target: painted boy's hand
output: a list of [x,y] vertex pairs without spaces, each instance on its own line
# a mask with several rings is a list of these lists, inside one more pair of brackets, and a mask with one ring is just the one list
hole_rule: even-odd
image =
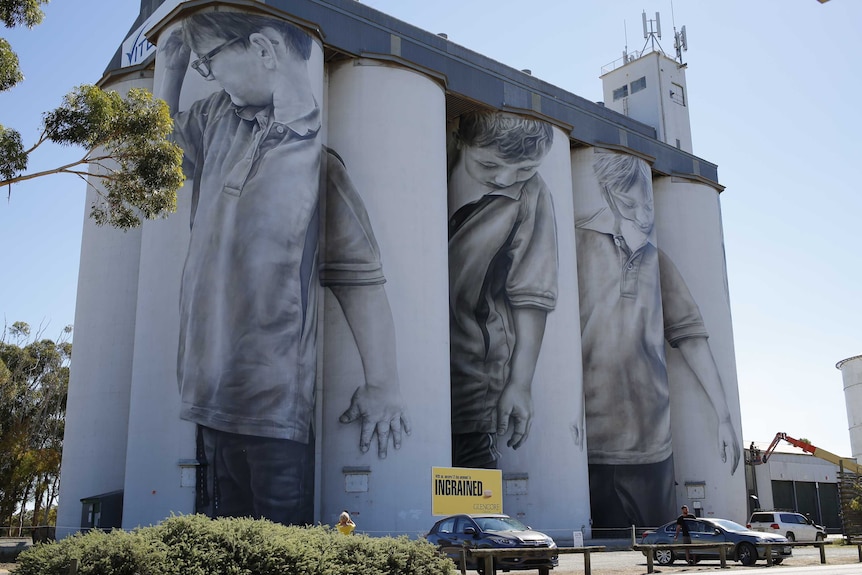
[[182,29],[177,27],[159,47],[159,55],[160,61],[164,62],[168,70],[186,70],[189,65],[189,61],[191,53],[191,49],[184,43]]
[[730,450],[731,462],[731,475],[735,474],[741,455],[740,445],[736,434],[730,421],[723,421],[719,423],[718,434],[718,447],[720,456],[723,462],[726,462],[728,454],[727,451]]
[[507,446],[518,449],[528,437],[531,425],[533,413],[533,405],[530,388],[509,384],[503,391],[498,403],[498,414],[497,434],[502,436],[508,432],[510,418],[513,424],[512,434],[507,442]]
[[373,434],[377,433],[378,457],[384,459],[387,455],[389,438],[391,434],[395,449],[400,449],[402,440],[402,431],[408,435],[412,432],[400,392],[396,389],[364,385],[358,388],[353,394],[349,408],[340,416],[339,421],[343,423],[351,423],[359,419],[361,426],[359,449],[363,454],[369,450]]

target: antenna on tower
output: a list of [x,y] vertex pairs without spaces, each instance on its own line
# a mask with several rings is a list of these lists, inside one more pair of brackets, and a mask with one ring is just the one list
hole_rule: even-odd
[[687,43],[686,30],[684,25],[682,26],[680,31],[677,33],[675,22],[675,16],[673,8],[673,1],[671,0],[672,21],[674,32],[674,44],[677,60],[681,67],[685,65],[682,58],[682,52],[687,51],[688,48]]
[[677,59],[680,65],[684,64],[681,53],[688,50],[687,41],[686,29],[684,25],[683,25],[678,33],[674,30],[675,42],[675,47]]
[[627,26],[625,20],[624,21],[624,30],[625,44],[624,49],[622,55],[623,60],[623,64],[625,64],[629,62],[628,48],[627,41]]
[[646,40],[642,52],[646,51],[646,45],[649,44],[654,52],[657,44],[659,51],[664,52],[658,40],[661,39],[661,33],[660,16],[658,12],[655,13],[655,19],[648,19],[645,10],[642,14],[642,20],[644,37]]

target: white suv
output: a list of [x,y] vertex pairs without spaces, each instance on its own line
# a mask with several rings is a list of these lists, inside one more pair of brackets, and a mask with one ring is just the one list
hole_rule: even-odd
[[821,541],[825,539],[826,535],[825,527],[817,525],[801,514],[792,512],[766,511],[758,511],[751,515],[747,527],[756,531],[772,532],[784,535],[789,541]]

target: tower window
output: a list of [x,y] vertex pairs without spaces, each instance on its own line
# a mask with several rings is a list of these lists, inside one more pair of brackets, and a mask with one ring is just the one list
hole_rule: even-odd
[[622,87],[618,88],[613,91],[613,100],[616,101],[620,99],[628,96],[628,85],[623,85]]
[[646,80],[645,76],[634,81],[630,83],[631,90],[631,94],[636,93],[646,88]]
[[670,91],[670,99],[674,102],[683,106],[686,106],[684,88],[680,85],[676,83],[672,83]]

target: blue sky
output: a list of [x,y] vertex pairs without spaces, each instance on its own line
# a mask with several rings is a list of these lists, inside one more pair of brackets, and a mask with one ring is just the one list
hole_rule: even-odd
[[[661,13],[663,49],[673,52],[673,27],[686,26],[689,50],[685,53],[694,153],[719,166],[719,179],[727,189],[721,196],[745,441],[769,441],[777,430],[809,439],[819,447],[847,456],[851,455],[841,376],[834,363],[862,352],[862,307],[857,304],[862,277],[859,256],[862,204],[859,183],[862,81],[858,72],[862,54],[857,32],[862,20],[862,3],[855,0],[780,0],[705,2],[698,0],[655,1],[605,0],[532,0],[526,12],[523,0],[364,0],[365,4],[431,32],[445,32],[451,40],[517,69],[529,68],[535,76],[592,101],[602,100],[600,67],[619,58],[626,45],[630,53],[644,48],[640,13]],[[54,176],[13,187],[0,201],[0,237],[4,253],[0,291],[0,315],[5,322],[25,321],[54,338],[65,325],[73,323],[85,186],[72,176]],[[55,107],[73,86],[97,81],[138,14],[137,0],[55,0],[46,7],[46,22],[32,30],[3,31],[21,58],[27,81],[0,97],[0,123],[20,130],[27,144],[35,139],[41,113]],[[52,167],[80,156],[82,151],[56,148],[38,152],[31,163],[34,168]]]

